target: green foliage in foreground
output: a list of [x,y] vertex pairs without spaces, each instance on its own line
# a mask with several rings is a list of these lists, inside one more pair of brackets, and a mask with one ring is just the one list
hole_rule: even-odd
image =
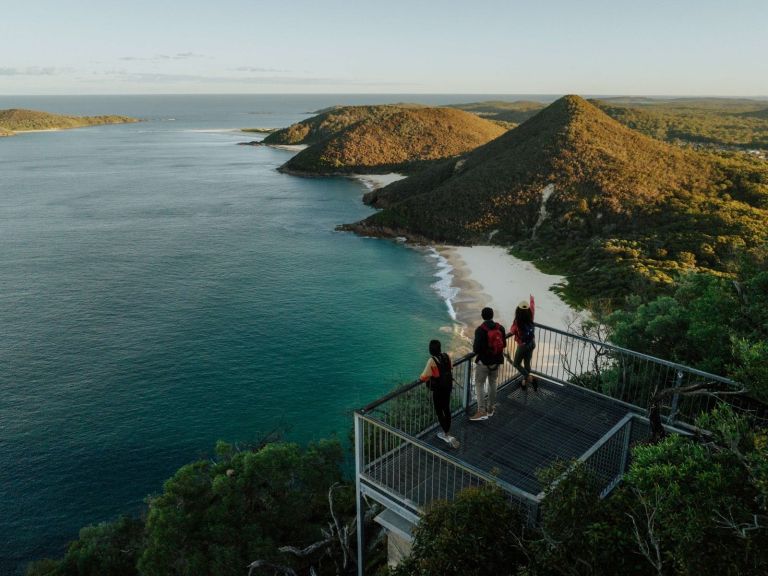
[[682,363],[713,373],[727,375],[737,381],[747,384],[753,397],[768,402],[768,291],[768,258],[740,266],[733,281],[706,274],[693,274],[685,276],[670,296],[661,296],[646,302],[637,297],[630,298],[627,307],[610,315],[607,320],[612,330],[611,340],[620,346]]
[[[140,574],[144,576],[234,576],[247,574],[249,564],[258,559],[306,572],[311,564],[323,574],[332,571],[330,559],[324,564],[315,554],[302,559],[277,549],[286,545],[302,548],[324,538],[320,529],[327,528],[330,517],[328,501],[329,486],[342,481],[343,449],[337,440],[324,440],[303,449],[294,444],[271,443],[255,451],[236,451],[224,443],[217,445],[217,461],[198,461],[182,467],[165,483],[163,493],[150,499],[146,521],[123,518],[115,522],[83,528],[79,539],[71,544],[62,561],[48,560],[31,563],[27,576],[131,576]],[[353,497],[348,489],[335,490],[335,511],[344,521],[353,515]]]
[[144,524],[143,520],[127,517],[122,517],[115,521],[86,527],[80,530],[78,539],[70,544],[63,560],[48,559],[33,563],[28,567],[27,576],[133,576],[137,574],[136,563],[143,544],[144,534]]
[[518,537],[522,532],[523,520],[501,489],[490,486],[471,488],[464,491],[452,502],[441,501],[434,504],[415,529],[415,540],[411,556],[393,571],[393,576],[483,576],[491,574],[501,576],[517,574],[526,559],[518,545]]

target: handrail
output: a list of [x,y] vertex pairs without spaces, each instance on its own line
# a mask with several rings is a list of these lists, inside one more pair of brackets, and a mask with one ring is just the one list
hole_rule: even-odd
[[409,435],[400,431],[388,424],[378,419],[362,413],[359,411],[355,411],[357,416],[373,425],[377,426],[398,437],[407,443],[413,444],[428,453],[438,458],[451,463],[458,468],[477,476],[486,481],[494,483],[501,487],[506,491],[525,499],[529,500],[533,503],[537,503],[536,496],[513,485],[478,468],[473,465],[463,461],[451,454],[439,450],[417,438]]
[[[732,387],[738,388],[741,386],[733,380],[670,361],[666,360],[597,340],[567,332],[563,330],[538,323],[533,323],[537,328],[594,346],[598,346],[604,349],[629,356],[669,368],[713,380]],[[411,390],[422,383],[419,379],[399,387],[365,406],[360,411],[365,414],[394,398]],[[476,354],[472,352],[461,357],[453,362],[454,368],[474,358]],[[511,334],[506,334],[506,340],[514,339]]]
[[713,379],[725,384],[740,387],[735,381],[681,364],[635,351],[608,343],[592,339],[538,323],[533,323],[536,327],[577,340],[596,345],[615,351],[671,368],[684,371],[710,379]]
[[[379,399],[375,400],[362,408],[358,411],[364,414],[376,408],[389,400],[414,388],[423,383],[422,380],[416,380],[398,387]],[[473,353],[469,353],[452,362],[452,367],[458,366],[469,360],[476,355]]]

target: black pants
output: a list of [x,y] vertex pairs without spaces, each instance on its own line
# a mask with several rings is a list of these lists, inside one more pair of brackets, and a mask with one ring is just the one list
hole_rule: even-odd
[[525,379],[531,374],[531,364],[532,354],[536,344],[532,342],[528,344],[518,345],[514,358],[513,364]]
[[433,403],[438,420],[443,430],[446,434],[450,431],[451,423],[451,414],[450,405],[451,387],[437,387],[432,390]]

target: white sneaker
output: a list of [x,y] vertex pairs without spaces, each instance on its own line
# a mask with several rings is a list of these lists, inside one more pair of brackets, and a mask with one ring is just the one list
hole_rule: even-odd
[[448,444],[453,448],[458,448],[460,444],[458,440],[454,437],[441,431],[436,434],[438,438],[444,441]]

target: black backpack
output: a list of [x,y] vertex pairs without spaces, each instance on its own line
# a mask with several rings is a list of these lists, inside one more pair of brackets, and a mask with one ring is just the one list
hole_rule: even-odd
[[445,353],[441,353],[441,356],[431,356],[438,368],[439,376],[430,378],[430,384],[429,388],[432,390],[439,389],[450,389],[453,383],[452,366],[449,356]]
[[519,327],[519,332],[521,341],[526,345],[530,345],[534,341],[535,335],[535,327],[532,323],[530,324],[524,324]]

